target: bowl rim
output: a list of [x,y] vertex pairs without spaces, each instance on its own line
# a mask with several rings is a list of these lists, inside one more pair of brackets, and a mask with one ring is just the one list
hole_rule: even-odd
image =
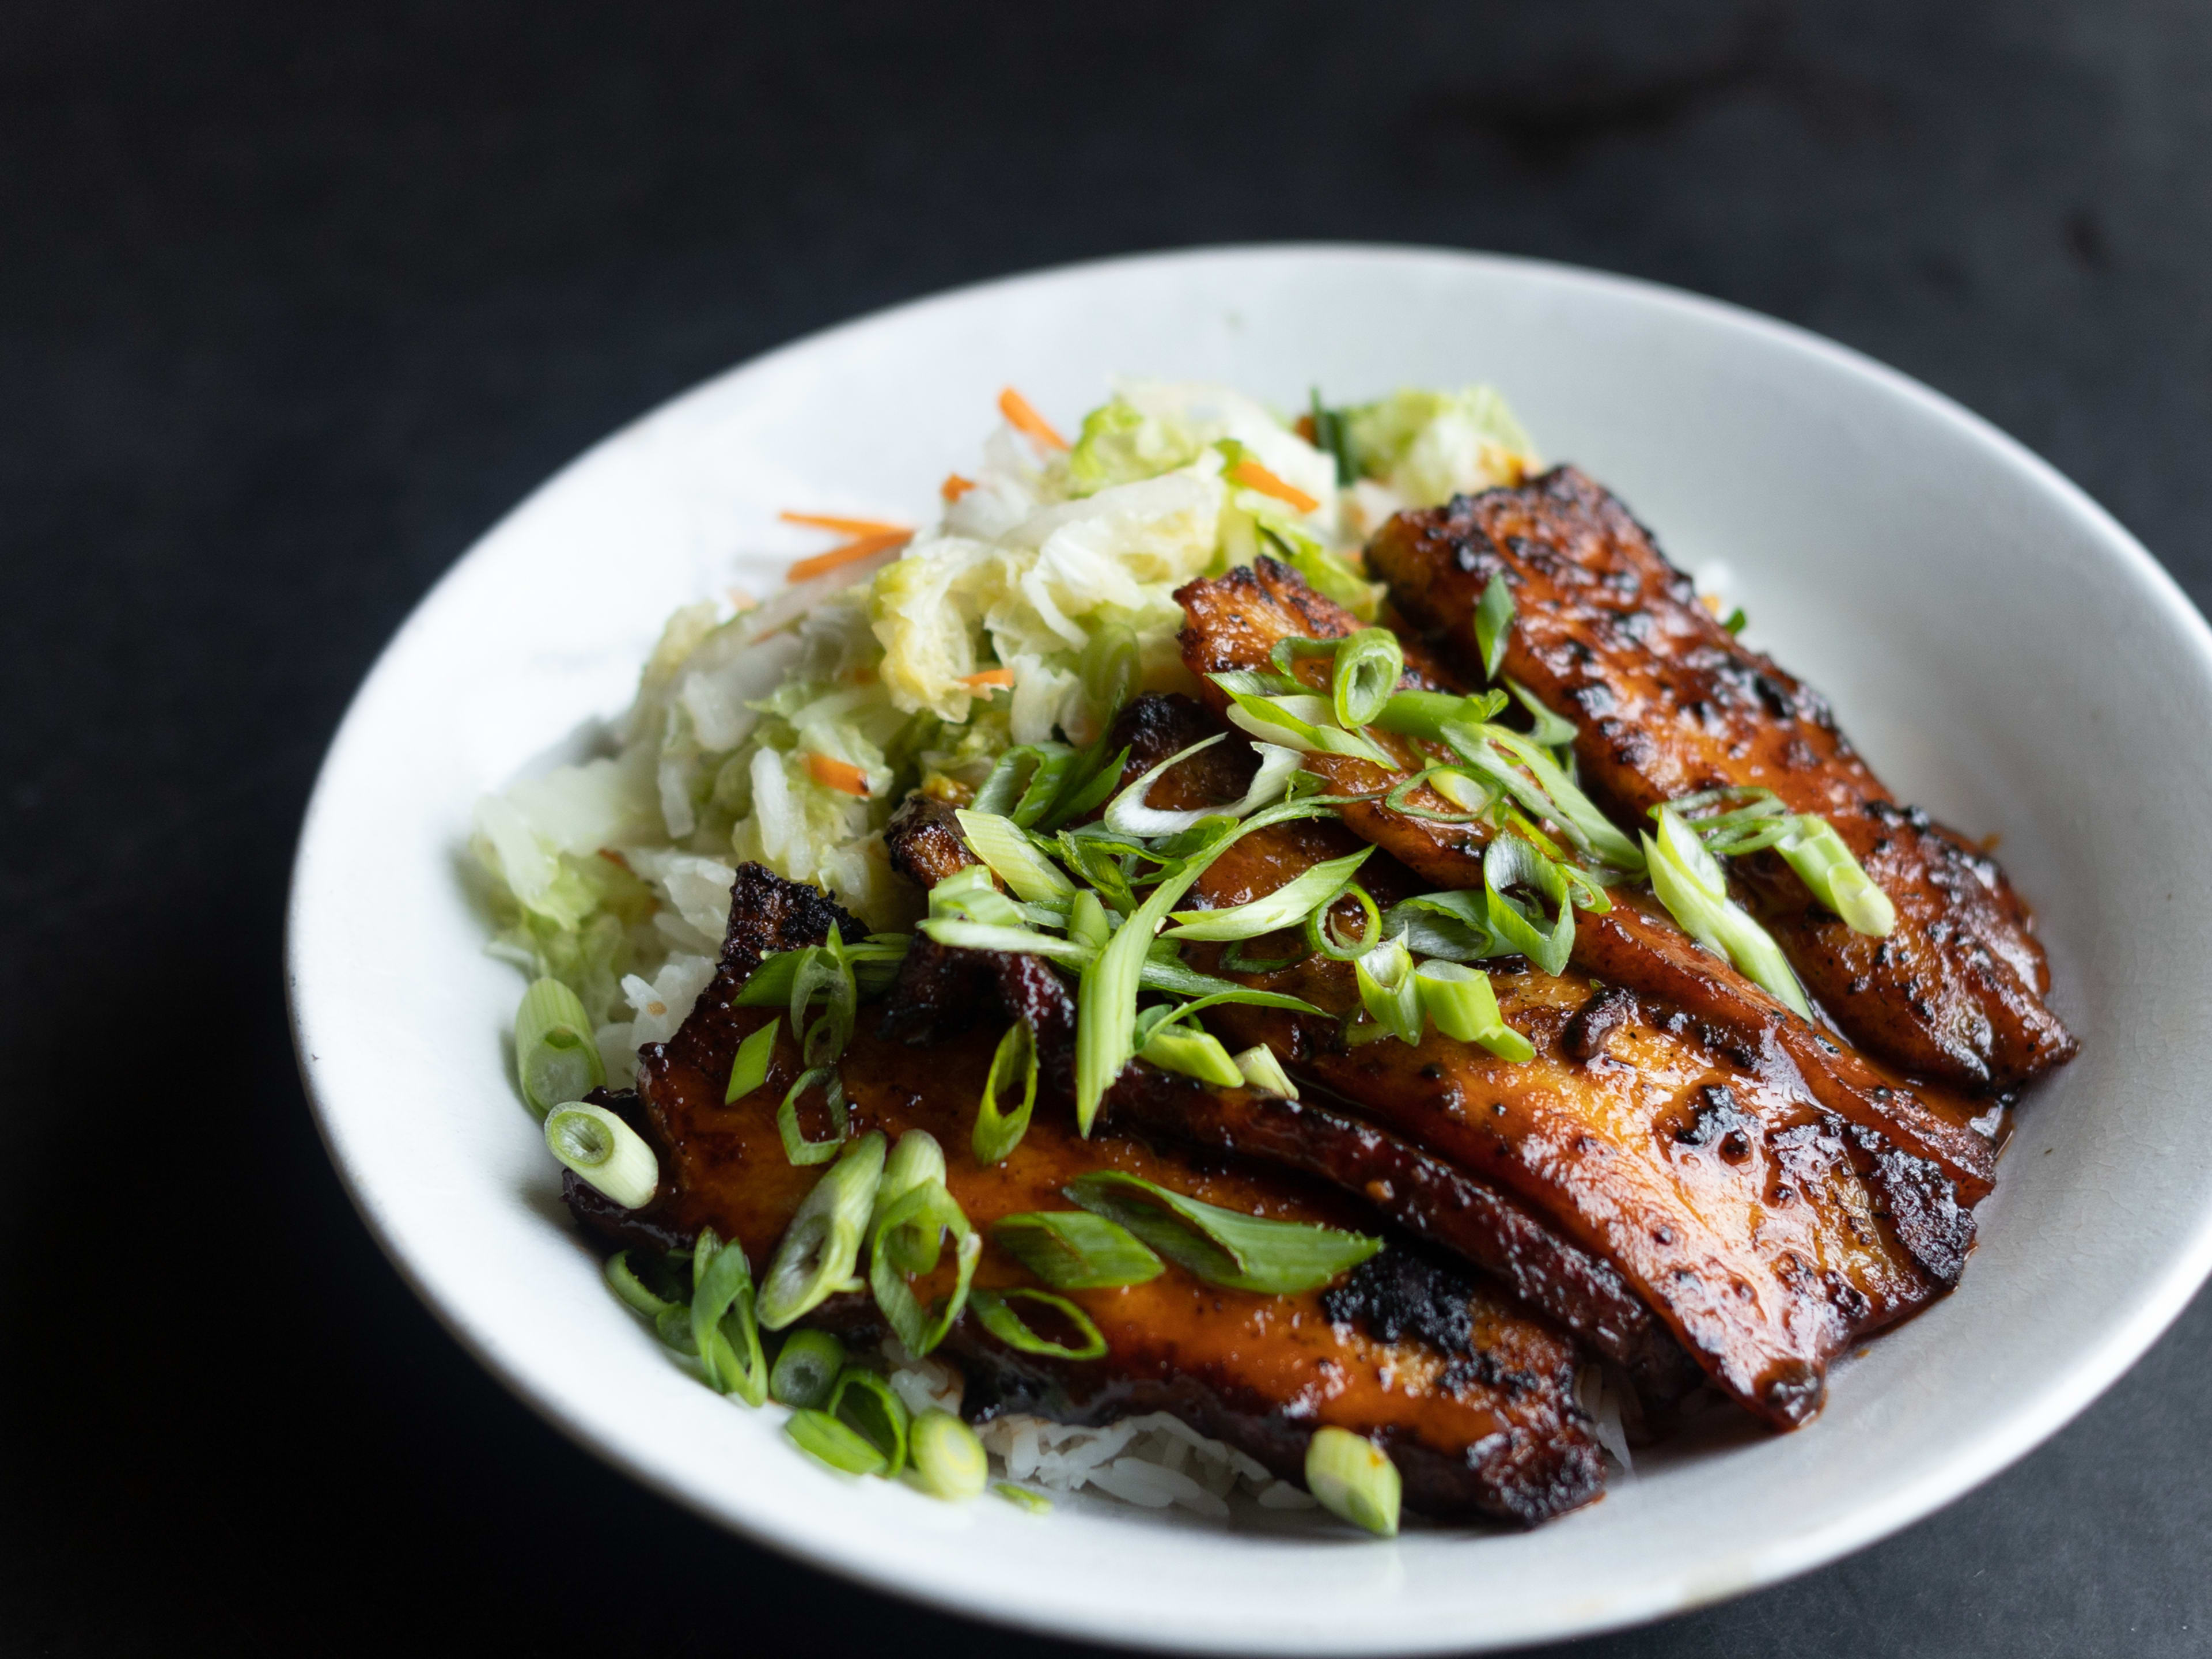
[[1052,1637],[1137,1649],[1218,1651],[1431,1652],[1589,1636],[1691,1611],[1816,1569],[1912,1524],[1996,1474],[2063,1428],[2127,1370],[2175,1320],[2212,1271],[2212,1207],[2198,1215],[2190,1237],[2139,1288],[2133,1312],[2070,1364],[2027,1408],[2010,1408],[1992,1431],[1881,1500],[1854,1506],[1765,1559],[1753,1578],[1616,1603],[1551,1627],[1408,1641],[1285,1643],[1270,1633],[1241,1640],[1229,1630],[1187,1634],[1079,1620],[1059,1622],[1033,1601],[982,1606],[920,1575],[846,1556],[826,1556],[706,1499],[662,1469],[610,1443],[449,1305],[339,1145],[312,1044],[313,1018],[301,978],[301,938],[319,872],[316,855],[338,765],[377,688],[410,637],[486,544],[566,480],[646,427],[677,414],[732,379],[811,352],[842,337],[1005,292],[1128,270],[1234,259],[1261,266],[1317,259],[1392,268],[1421,264],[1515,274],[1571,289],[1595,290],[1756,337],[1900,398],[1997,459],[2050,509],[2067,514],[2106,554],[2130,568],[2191,647],[2197,668],[2212,679],[2212,629],[2171,574],[2116,518],[2050,463],[1983,416],[1903,372],[1807,328],[1667,283],[1543,258],[1418,244],[1333,240],[1285,240],[1191,245],[1059,264],[972,282],[892,304],[814,331],[721,369],[635,416],[567,461],[482,531],[412,606],[357,686],[323,755],[301,823],[289,878],[283,946],[288,1019],[303,1089],[324,1147],[356,1212],[403,1279],[459,1345],[540,1418],[597,1457],[708,1521],[836,1577],[963,1616]]

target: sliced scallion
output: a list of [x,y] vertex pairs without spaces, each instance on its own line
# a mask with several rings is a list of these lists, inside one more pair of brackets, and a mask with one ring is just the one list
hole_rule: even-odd
[[849,1144],[799,1205],[763,1277],[758,1300],[758,1318],[764,1329],[780,1330],[792,1324],[851,1280],[864,1240],[885,1158],[886,1139],[880,1132],[872,1132]]
[[562,1164],[607,1199],[626,1209],[639,1209],[650,1201],[658,1188],[658,1158],[646,1142],[616,1114],[599,1105],[574,1103],[554,1109],[544,1120],[544,1133],[547,1147]]
[[769,1371],[764,1357],[756,1312],[754,1286],[745,1251],[735,1241],[724,1244],[711,1229],[702,1229],[695,1248],[694,1267],[695,1287],[690,1310],[691,1333],[708,1385],[721,1393],[735,1395],[757,1407],[768,1398]]
[[[1490,933],[1508,951],[1526,955],[1541,972],[1555,975],[1563,971],[1572,949],[1575,924],[1562,866],[1517,834],[1498,836],[1485,851],[1484,861],[1486,922]],[[1515,896],[1516,890],[1533,890],[1542,902],[1531,905]],[[1557,913],[1547,920],[1542,908],[1547,902]]]
[[1390,1036],[1409,1045],[1419,1042],[1424,1023],[1423,1006],[1414,976],[1413,958],[1401,938],[1387,940],[1354,958],[1355,976],[1360,998],[1367,1014]]
[[559,980],[546,976],[531,985],[521,1001],[515,1018],[514,1039],[519,1084],[526,1103],[539,1117],[566,1102],[576,1101],[607,1080],[590,1020],[575,993]]
[[[982,1243],[939,1177],[932,1177],[908,1188],[883,1212],[874,1236],[869,1280],[876,1302],[902,1343],[914,1354],[925,1355],[939,1345],[964,1307]],[[927,1273],[936,1267],[945,1233],[955,1240],[956,1285],[934,1307],[924,1308],[907,1281],[907,1273]]]
[[1138,1057],[1162,1068],[1222,1087],[1239,1087],[1243,1078],[1225,1048],[1213,1036],[1177,1022],[1162,1024],[1153,1029],[1137,1052]]
[[631,1309],[651,1320],[679,1305],[652,1290],[631,1266],[629,1249],[617,1252],[605,1265],[605,1274],[611,1289]]
[[[1103,1357],[1109,1346],[1093,1322],[1077,1304],[1051,1292],[1025,1288],[974,1291],[969,1304],[988,1331],[1009,1346],[1024,1352],[1069,1360],[1088,1360]],[[1073,1327],[1081,1340],[1079,1346],[1054,1342],[1031,1328],[1012,1305],[1018,1301],[1049,1309]]]
[[1293,1294],[1321,1287],[1382,1249],[1382,1239],[1309,1224],[1269,1220],[1204,1203],[1123,1171],[1100,1170],[1084,1175],[1063,1190],[1072,1202],[1121,1224],[1156,1250],[1208,1283],[1267,1294]]
[[957,1416],[941,1410],[928,1410],[915,1419],[908,1431],[909,1481],[935,1497],[946,1501],[968,1501],[981,1494],[988,1480],[988,1456],[975,1431]]
[[961,808],[955,814],[970,848],[1018,897],[1032,902],[1068,899],[1075,887],[1063,872],[1040,852],[1024,830],[1010,817]]
[[1425,1015],[1444,1035],[1459,1042],[1477,1043],[1503,1060],[1516,1063],[1532,1059],[1534,1050],[1528,1040],[1504,1022],[1488,974],[1478,969],[1450,961],[1431,961],[1421,963],[1413,975]]
[[1403,670],[1403,647],[1396,635],[1386,628],[1370,628],[1358,630],[1344,640],[1336,653],[1331,686],[1332,702],[1338,726],[1350,732],[1365,725],[1378,715],[1395,691]]
[[828,1402],[836,1378],[845,1365],[846,1357],[842,1342],[830,1332],[810,1328],[793,1332],[784,1343],[769,1374],[769,1393],[775,1401],[797,1408],[817,1409]]
[[1197,809],[1170,811],[1147,805],[1145,796],[1159,778],[1182,761],[1224,740],[1225,734],[1217,733],[1170,757],[1120,790],[1108,805],[1102,821],[1108,830],[1117,835],[1151,838],[1171,836],[1193,829],[1209,817],[1241,817],[1280,798],[1300,763],[1299,752],[1274,743],[1261,742],[1252,744],[1261,763],[1245,793],[1233,803]]
[[1530,736],[1539,745],[1555,750],[1571,745],[1578,736],[1578,728],[1573,722],[1554,713],[1526,688],[1510,678],[1504,680],[1505,688],[1532,717],[1533,727]]
[[1224,675],[1214,675],[1215,682],[1231,699],[1227,719],[1252,736],[1303,752],[1322,752],[1351,756],[1387,769],[1396,770],[1395,763],[1366,738],[1334,725],[1334,709],[1327,699],[1311,694],[1257,695],[1235,689]]
[[[1039,1063],[1032,1033],[1025,1022],[1018,1022],[1002,1036],[989,1068],[971,1137],[971,1149],[978,1164],[988,1168],[1003,1161],[1022,1140],[1030,1124],[1036,1103],[1039,1076]],[[1006,1090],[1017,1074],[1022,1079],[1020,1103],[1010,1112],[1002,1112],[1000,1103]]]
[[1317,908],[1308,915],[1304,926],[1305,941],[1312,951],[1336,962],[1352,961],[1382,943],[1386,934],[1383,919],[1373,898],[1356,882],[1346,884],[1340,896],[1354,902],[1361,908],[1363,933],[1357,940],[1346,941],[1337,938],[1330,907]]
[[1703,946],[1724,958],[1802,1018],[1810,1018],[1808,1005],[1792,970],[1771,935],[1729,899],[1721,867],[1689,825],[1670,807],[1661,807],[1657,836],[1644,836],[1644,847],[1655,892],[1679,925]]
[[1051,1500],[1041,1494],[1006,1481],[994,1482],[991,1489],[994,1494],[1030,1514],[1042,1514],[1050,1512],[1054,1506]]
[[1832,825],[1824,817],[1809,814],[1796,816],[1774,847],[1818,901],[1834,912],[1854,931],[1866,937],[1884,938],[1894,928],[1897,915],[1892,900],[1869,876]]
[[1309,1443],[1304,1468],[1305,1483],[1316,1499],[1332,1513],[1379,1536],[1395,1536],[1399,1529],[1401,1480],[1390,1458],[1372,1440],[1334,1425],[1317,1428]]
[[1249,1087],[1286,1099],[1296,1100],[1299,1097],[1296,1084],[1289,1078],[1272,1048],[1263,1042],[1235,1054],[1231,1058]]
[[1486,680],[1496,681],[1507,647],[1516,604],[1501,574],[1492,576],[1474,611],[1474,626]]
[[[872,1238],[880,1233],[891,1208],[914,1188],[944,1181],[948,1166],[940,1144],[928,1132],[916,1129],[902,1133],[888,1155],[876,1188],[869,1225]],[[908,1271],[926,1271],[921,1265],[908,1265]],[[930,1250],[930,1261],[933,1264],[936,1251]]]
[[1206,940],[1247,939],[1302,924],[1309,915],[1332,902],[1375,850],[1368,847],[1357,853],[1316,864],[1271,893],[1243,904],[1221,909],[1174,912],[1175,926],[1165,930],[1164,938]]
[[[795,1079],[782,1098],[777,1111],[777,1127],[788,1162],[797,1168],[827,1162],[836,1157],[849,1129],[849,1114],[840,1077],[835,1067],[826,1066],[806,1071]],[[817,1086],[823,1087],[831,1125],[830,1135],[819,1140],[809,1139],[804,1133],[798,1119],[798,1102],[807,1091]]]
[[848,1365],[836,1378],[825,1410],[834,1419],[851,1429],[881,1455],[886,1466],[881,1472],[888,1478],[896,1477],[905,1465],[911,1411],[885,1380],[875,1372]]
[[830,1468],[855,1476],[880,1475],[888,1473],[889,1462],[884,1455],[854,1429],[825,1412],[815,1408],[794,1411],[785,1425],[786,1434],[799,1449]]
[[748,1036],[738,1047],[725,1096],[725,1104],[732,1103],[761,1087],[766,1082],[781,1019],[778,1016]]
[[1127,1230],[1107,1218],[1081,1210],[1030,1212],[1006,1216],[990,1226],[991,1237],[1048,1285],[1060,1291],[1116,1287],[1150,1281],[1164,1269],[1159,1256]]

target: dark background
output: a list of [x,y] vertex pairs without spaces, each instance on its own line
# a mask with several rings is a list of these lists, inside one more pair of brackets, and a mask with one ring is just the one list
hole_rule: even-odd
[[[0,1648],[25,1653],[500,1651],[625,1653],[1038,1648],[821,1579],[720,1534],[611,1474],[511,1402],[416,1305],[351,1214],[302,1105],[282,1011],[280,912],[295,827],[323,745],[373,654],[433,580],[520,495],[604,432],[705,376],[805,331],[945,285],[1063,260],[1198,241],[1316,237],[1411,240],[1527,252],[1662,279],[1790,318],[1900,366],[1991,417],[2087,486],[2204,599],[2212,568],[2199,528],[2212,431],[2212,10],[2178,3],[1744,5],[891,6],[123,5],[12,5],[0,21],[0,753],[5,790],[5,1204],[0,1204]],[[2048,1447],[1933,1520],[1813,1577],[1578,1654],[2155,1655],[2204,1651],[2212,1608],[2212,1310],[2201,1302],[2129,1377]]]

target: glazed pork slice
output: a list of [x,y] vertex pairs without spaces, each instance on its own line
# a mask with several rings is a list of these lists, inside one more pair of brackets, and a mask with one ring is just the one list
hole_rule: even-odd
[[[1332,1184],[1390,1220],[1486,1273],[1529,1308],[1564,1326],[1625,1371],[1645,1401],[1659,1405],[1681,1398],[1702,1378],[1699,1370],[1609,1262],[1560,1237],[1519,1201],[1370,1124],[1331,1109],[1255,1090],[1224,1090],[1138,1063],[1127,1069],[1104,1103],[1108,1123],[1293,1170]],[[914,1030],[908,1007],[974,1008],[985,1002],[1017,1010],[1038,1036],[1047,1095],[1073,1099],[1073,1009],[1056,976],[1036,959],[939,949],[934,955],[910,954],[901,981],[916,981],[920,994],[893,997],[886,1029]],[[948,805],[916,794],[901,807],[885,834],[894,863],[908,878],[926,886],[975,861]],[[1116,741],[1144,741],[1134,729],[1151,711],[1141,704],[1116,733]],[[929,989],[964,971],[964,995]]]
[[[1109,1352],[1094,1362],[1050,1361],[1007,1348],[964,1315],[943,1349],[969,1371],[974,1411],[1018,1408],[1085,1424],[1164,1409],[1297,1481],[1312,1430],[1331,1424],[1376,1437],[1400,1468],[1409,1507],[1437,1516],[1478,1514],[1531,1525],[1597,1496],[1602,1465],[1571,1393],[1577,1357],[1571,1340],[1472,1282],[1431,1277],[1431,1295],[1455,1308],[1458,1348],[1386,1319],[1378,1327],[1356,1295],[1332,1313],[1324,1292],[1271,1297],[1210,1286],[1172,1266],[1145,1285],[1070,1292],[1104,1334]],[[818,1171],[789,1164],[776,1132],[775,1106],[801,1068],[790,1033],[781,1034],[766,1085],[731,1105],[722,1098],[738,1043],[774,1012],[732,1006],[735,994],[767,953],[823,940],[833,922],[853,937],[863,930],[818,894],[750,865],[739,869],[719,972],[675,1038],[644,1050],[632,1117],[661,1158],[661,1189],[644,1210],[619,1212],[572,1182],[571,1203],[583,1220],[611,1238],[665,1243],[690,1239],[702,1225],[741,1242],[759,1273]],[[979,1230],[1009,1212],[1072,1208],[1060,1189],[1089,1170],[1118,1169],[1244,1212],[1346,1226],[1358,1218],[1328,1194],[1273,1171],[1223,1169],[1118,1134],[1078,1139],[1069,1115],[1041,1105],[1022,1144],[997,1168],[979,1168],[968,1150],[972,1121],[1000,1029],[988,1020],[917,1050],[864,1023],[842,1062],[856,1133],[927,1129],[945,1149],[951,1192]],[[988,1244],[975,1273],[979,1288],[1031,1284],[1014,1259]],[[823,1322],[865,1329],[873,1312],[862,1297],[822,1309]]]
[[[1553,1227],[1614,1267],[1727,1392],[1771,1423],[1794,1427],[1818,1411],[1828,1360],[1864,1336],[1916,1311],[1955,1283],[1972,1242],[1973,1223],[1939,1170],[1826,1110],[1780,1052],[1730,1053],[1679,1009],[1576,972],[1553,976],[1501,963],[1492,977],[1505,1018],[1537,1048],[1534,1059],[1514,1065],[1430,1030],[1416,1047],[1389,1040],[1347,1046],[1339,1020],[1242,1006],[1219,1006],[1207,1018],[1234,1048],[1265,1041],[1297,1076],[1352,1103],[1371,1121],[1457,1170],[1514,1194]],[[1193,896],[1212,908],[1248,902],[1358,844],[1340,823],[1312,819],[1262,829],[1241,839],[1200,876]],[[1316,957],[1268,974],[1233,973],[1201,945],[1187,959],[1199,969],[1302,998],[1340,1018],[1359,1006],[1350,965]],[[1151,802],[1172,810],[1236,798],[1246,771],[1225,744],[1193,757],[1153,786]],[[1126,720],[1133,774],[1205,731],[1200,710],[1187,702]],[[1370,858],[1361,879],[1387,905],[1411,878]],[[1252,954],[1279,957],[1285,941],[1261,939]]]
[[[1994,1182],[1996,1152],[1979,1103],[1891,1072],[1827,1036],[1717,957],[1698,948],[1663,913],[1633,900],[1617,903],[1612,915],[1578,914],[1574,961],[1582,970],[1696,1015],[1719,1041],[1744,1054],[1780,1050],[1828,1109],[1941,1166],[1969,1204],[1985,1195]],[[1193,581],[1176,594],[1187,611],[1181,648],[1217,713],[1227,700],[1206,676],[1223,670],[1263,668],[1275,641],[1289,636],[1341,637],[1359,625],[1349,613],[1311,592],[1293,570],[1265,558],[1216,580]],[[1487,824],[1453,825],[1407,817],[1377,801],[1344,809],[1344,822],[1439,888],[1480,889],[1482,852],[1495,831]],[[1399,776],[1357,758],[1314,754],[1306,762],[1338,792],[1384,788]],[[1462,690],[1433,659],[1417,653],[1409,656],[1408,680],[1429,690]],[[1317,659],[1301,665],[1316,680],[1323,671]],[[1163,759],[1175,749],[1155,744],[1146,751]]]
[[1966,840],[1895,799],[1846,740],[1825,700],[1762,654],[1746,648],[1706,610],[1622,503],[1577,470],[1561,466],[1518,489],[1500,489],[1393,519],[1374,539],[1367,556],[1405,617],[1474,662],[1474,610],[1492,578],[1503,576],[1516,604],[1503,670],[1580,727],[1576,750],[1586,788],[1622,823],[1645,823],[1650,806],[1720,785],[1771,788],[1790,810],[1825,815],[1897,908],[1896,928],[1883,940],[1860,936],[1815,902],[1778,854],[1762,853],[1735,860],[1736,878],[1752,911],[1777,938],[1803,981],[1852,1042],[1909,1072],[1972,1089],[2014,1090],[2074,1054],[2075,1042],[2045,1003],[2050,974],[2027,909],[1993,860]]

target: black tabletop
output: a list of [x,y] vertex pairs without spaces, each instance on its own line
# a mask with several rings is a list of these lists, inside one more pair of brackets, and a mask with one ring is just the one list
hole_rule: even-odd
[[[1680,283],[1825,331],[1957,396],[2049,458],[2117,513],[2203,601],[2212,570],[2198,516],[2212,488],[2212,12],[2154,0],[2043,4],[1744,3],[899,6],[200,5],[26,0],[0,27],[0,676],[4,676],[6,1177],[0,1388],[0,1647],[23,1653],[484,1651],[671,1654],[1044,1646],[915,1610],[789,1565],[650,1497],[544,1426],[476,1369],[414,1300],[353,1216],[306,1115],[282,1012],[280,915],[298,818],[322,748],[373,654],[437,574],[523,492],[605,431],[707,375],[808,329],[956,282],[1093,255],[1204,241],[1326,236],[1530,252]],[[1938,1516],[1827,1570],[1715,1609],[1573,1650],[1593,1654],[2168,1655],[2204,1651],[2212,1616],[2212,1311],[2201,1301],[2126,1379],[2047,1446]]]

